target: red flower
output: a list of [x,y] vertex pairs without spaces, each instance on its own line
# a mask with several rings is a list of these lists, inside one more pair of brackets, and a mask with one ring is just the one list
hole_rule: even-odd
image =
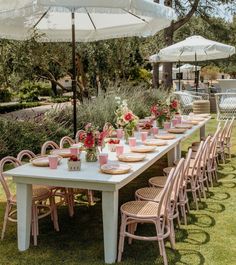
[[177,100],[173,100],[171,104],[171,106],[173,109],[177,109],[178,105],[178,101]]
[[84,145],[86,148],[90,148],[94,147],[94,142],[95,144],[93,137],[93,135],[91,134],[87,134],[87,137],[85,138]]
[[124,119],[127,121],[131,121],[133,118],[133,117],[132,113],[129,112],[124,115]]
[[83,142],[86,136],[86,133],[84,132],[83,132],[79,134],[79,139],[80,143],[82,140]]
[[158,107],[155,105],[151,107],[151,113],[155,115],[156,117],[158,112]]

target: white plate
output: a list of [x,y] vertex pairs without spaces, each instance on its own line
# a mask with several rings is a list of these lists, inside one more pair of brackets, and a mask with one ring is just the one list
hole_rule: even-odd
[[135,153],[125,153],[123,154],[118,156],[118,160],[122,161],[123,162],[136,162],[144,160],[146,157],[146,155]]
[[146,140],[144,144],[148,146],[163,146],[168,144],[168,142],[163,140],[153,139],[149,139],[147,140]]
[[55,149],[51,150],[50,154],[54,155],[58,155],[64,158],[67,158],[71,156],[70,148],[64,148],[60,149]]
[[[49,160],[48,156],[38,156],[36,157],[31,159],[30,162],[32,165],[40,167],[48,167],[49,165]],[[63,158],[60,156],[58,156],[58,164],[61,162],[59,161]]]
[[103,173],[110,174],[124,174],[129,172],[131,168],[131,166],[126,164],[114,163],[115,164],[111,163],[106,164],[101,166],[101,170]]
[[141,146],[132,147],[129,149],[133,152],[142,153],[152,152],[157,148],[154,146],[146,146],[145,145]]

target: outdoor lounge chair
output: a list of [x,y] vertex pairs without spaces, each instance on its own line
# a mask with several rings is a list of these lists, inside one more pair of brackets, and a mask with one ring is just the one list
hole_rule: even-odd
[[216,103],[217,111],[217,119],[218,121],[223,120],[231,119],[231,118],[236,116],[236,92],[229,92],[231,93],[225,92],[227,93],[219,93],[215,94]]
[[174,94],[179,101],[180,103],[180,109],[182,113],[186,115],[193,111],[193,102],[197,100],[207,100],[209,99],[209,95],[205,93],[194,92],[184,91],[186,92],[180,91],[176,92],[174,92]]

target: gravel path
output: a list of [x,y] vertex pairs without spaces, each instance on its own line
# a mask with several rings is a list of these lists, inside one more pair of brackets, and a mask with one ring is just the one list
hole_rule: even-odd
[[19,110],[4,114],[0,114],[0,117],[3,118],[10,119],[14,119],[25,120],[32,119],[35,117],[42,115],[53,108],[63,108],[67,106],[69,106],[72,104],[69,102],[66,102],[62,103],[58,103],[40,106],[32,108],[30,108]]

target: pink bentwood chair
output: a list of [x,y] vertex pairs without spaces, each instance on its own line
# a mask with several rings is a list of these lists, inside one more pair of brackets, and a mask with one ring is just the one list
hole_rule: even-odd
[[[174,183],[177,176],[175,169],[172,169],[169,175],[164,188],[161,194],[158,202],[148,201],[131,201],[124,204],[120,207],[121,213],[121,221],[119,242],[118,255],[117,261],[119,262],[121,261],[122,255],[124,248],[124,243],[125,237],[138,240],[154,241],[158,241],[160,253],[164,260],[164,264],[167,265],[168,264],[164,241],[165,238],[170,237],[170,224],[168,218],[168,214],[171,208],[171,195],[173,191]],[[155,226],[156,230],[156,236],[140,236],[135,234],[137,223],[151,223]],[[131,241],[128,242],[131,243]]]
[[65,144],[69,145],[70,146],[73,144],[75,144],[75,142],[72,138],[68,136],[64,136],[60,141],[60,145],[59,143],[60,148],[64,148]]
[[[36,247],[37,243],[37,237],[39,233],[38,220],[50,215],[54,225],[54,229],[59,232],[59,230],[56,205],[54,199],[51,192],[47,187],[39,186],[33,186],[32,205],[32,220],[31,225],[34,244]],[[16,210],[17,202],[16,195],[12,193],[6,180],[3,174],[5,165],[9,164],[15,167],[20,166],[21,162],[15,158],[10,156],[7,156],[0,161],[0,180],[7,199],[7,203],[5,211],[3,226],[1,237],[2,241],[3,240],[6,228],[7,221],[17,222],[16,214],[17,208]]]
[[[178,220],[178,224],[180,225],[178,206],[178,200],[180,189],[180,187],[182,187],[184,179],[184,158],[182,158],[174,169],[175,170],[174,174],[178,175],[175,179],[172,195],[171,193],[171,207],[168,213],[168,219],[170,223],[170,237],[172,248],[174,248],[175,244],[175,237],[174,224],[173,220],[176,219]],[[137,200],[141,200],[158,202],[159,200],[164,187],[144,187],[146,188],[141,188],[136,191],[135,195]],[[166,181],[167,179],[169,177],[166,177]]]

